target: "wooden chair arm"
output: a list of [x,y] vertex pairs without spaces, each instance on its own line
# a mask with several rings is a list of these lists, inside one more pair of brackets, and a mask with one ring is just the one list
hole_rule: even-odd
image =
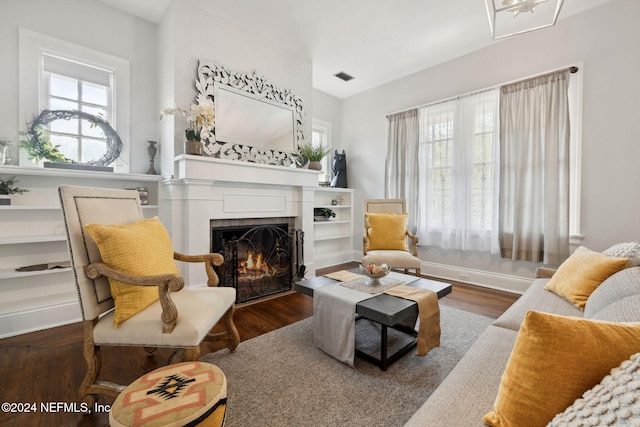
[[224,263],[224,259],[222,255],[217,253],[211,253],[199,255],[187,255],[176,252],[174,252],[174,259],[185,262],[204,262],[207,276],[208,277],[207,284],[210,287],[218,286],[219,282],[218,276],[213,268],[214,265],[219,266]]
[[171,333],[175,327],[178,314],[177,308],[170,297],[170,292],[175,292],[181,290],[184,286],[184,279],[178,274],[165,274],[149,276],[134,276],[111,267],[103,263],[93,263],[84,267],[84,271],[86,276],[91,279],[96,279],[102,276],[110,278],[129,284],[139,286],[157,286],[162,310],[161,319],[163,323],[163,333]]
[[407,238],[409,238],[410,242],[410,250],[413,256],[417,256],[417,249],[418,237],[412,234],[407,231],[406,234]]

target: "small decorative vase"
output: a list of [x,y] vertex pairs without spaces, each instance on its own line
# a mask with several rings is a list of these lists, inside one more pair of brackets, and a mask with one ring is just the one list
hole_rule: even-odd
[[308,168],[312,170],[322,171],[322,163],[319,161],[310,161],[309,164]]
[[149,141],[151,140],[147,141],[149,143],[149,147],[147,149],[149,157],[149,168],[146,173],[147,174],[157,175],[157,173],[155,169],[155,157],[157,153],[157,148],[154,146],[158,143],[155,141]]
[[204,150],[203,143],[199,140],[187,140],[185,144],[185,153],[191,155],[196,155],[200,156],[204,154]]

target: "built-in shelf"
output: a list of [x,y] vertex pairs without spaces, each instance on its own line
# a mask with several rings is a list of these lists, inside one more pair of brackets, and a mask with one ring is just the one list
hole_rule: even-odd
[[58,242],[56,241],[66,241],[66,236],[62,235],[48,235],[44,236],[28,236],[12,237],[0,238],[0,245],[20,244],[33,243]]
[[156,182],[163,180],[163,177],[159,175],[141,174],[134,174],[80,170],[51,169],[36,167],[26,167],[7,165],[5,166],[0,166],[0,174],[49,177],[91,178],[93,179],[139,181]]
[[14,269],[0,269],[0,279],[6,279],[23,278],[32,276],[36,276],[54,274],[63,273],[71,271],[71,268],[65,267],[67,268],[56,268],[44,270],[30,271],[17,271]]
[[314,208],[323,208],[330,209],[335,213],[335,217],[325,221],[314,221],[314,260],[316,269],[346,262],[352,261],[353,229],[353,189],[322,187],[314,191]]

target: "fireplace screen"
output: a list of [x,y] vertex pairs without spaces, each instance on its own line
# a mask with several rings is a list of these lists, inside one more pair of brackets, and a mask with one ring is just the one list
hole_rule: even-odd
[[274,225],[217,227],[212,229],[212,250],[223,255],[225,260],[224,264],[215,268],[220,278],[220,286],[231,286],[237,289],[236,303],[244,302],[290,290],[293,282],[301,268],[302,259],[301,252],[301,232],[289,228],[287,223]]

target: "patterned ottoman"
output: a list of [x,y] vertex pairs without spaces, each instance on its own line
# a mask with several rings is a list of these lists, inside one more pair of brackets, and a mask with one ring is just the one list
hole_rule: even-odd
[[180,363],[156,369],[133,382],[120,393],[112,405],[109,420],[111,426],[202,426],[222,426],[224,422],[227,396],[227,385],[224,373],[215,365],[196,361]]

